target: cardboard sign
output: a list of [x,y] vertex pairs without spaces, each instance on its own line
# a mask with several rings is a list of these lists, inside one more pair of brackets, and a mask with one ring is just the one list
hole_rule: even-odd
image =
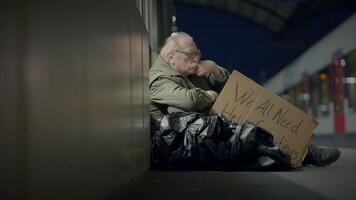
[[219,96],[213,106],[211,112],[214,113],[219,113],[228,119],[240,123],[249,122],[257,124],[262,128],[271,133],[274,137],[274,143],[283,151],[290,155],[294,167],[300,166],[307,152],[307,149],[315,129],[318,123],[316,120],[282,98],[253,81],[237,71],[233,71]]

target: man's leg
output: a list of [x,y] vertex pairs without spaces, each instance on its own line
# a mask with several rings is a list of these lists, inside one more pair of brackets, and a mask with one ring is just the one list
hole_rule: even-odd
[[329,165],[333,163],[337,160],[339,159],[341,152],[340,154],[340,150],[334,147],[323,147],[311,144],[309,147],[308,152],[302,164],[303,164],[303,166],[309,165],[313,165],[318,166],[320,167]]

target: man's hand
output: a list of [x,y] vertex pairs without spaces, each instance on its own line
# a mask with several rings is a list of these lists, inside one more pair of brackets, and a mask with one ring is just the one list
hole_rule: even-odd
[[197,77],[198,76],[202,76],[210,74],[208,73],[213,73],[217,71],[218,70],[219,70],[217,65],[214,61],[210,60],[203,60],[205,61],[200,61],[198,64],[198,68],[196,72]]
[[218,96],[218,92],[217,94],[216,92],[212,90],[207,90],[209,91],[205,91],[208,93],[212,100],[212,102],[214,102]]
[[221,72],[218,66],[214,61],[210,60],[203,60],[205,61],[200,61],[198,65],[198,69],[197,69],[195,74],[198,76],[205,76],[211,73],[212,73],[217,80],[222,79],[223,74]]

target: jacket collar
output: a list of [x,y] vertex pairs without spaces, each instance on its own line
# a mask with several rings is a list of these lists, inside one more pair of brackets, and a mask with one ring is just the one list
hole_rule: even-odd
[[[149,86],[157,79],[160,77],[164,76],[165,77],[182,77],[183,79],[190,80],[186,77],[182,75],[173,68],[166,62],[165,62],[163,58],[159,55],[150,70],[149,77]],[[189,82],[191,81],[187,81]]]
[[161,55],[159,55],[156,60],[152,68],[152,70],[157,71],[155,70],[162,72],[167,75],[174,76],[183,76],[178,72],[166,62],[164,60]]

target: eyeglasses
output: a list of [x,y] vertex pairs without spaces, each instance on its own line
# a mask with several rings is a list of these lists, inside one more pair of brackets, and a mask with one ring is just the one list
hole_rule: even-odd
[[175,51],[181,53],[182,53],[186,55],[191,59],[193,60],[196,56],[197,57],[200,59],[201,55],[201,53],[199,49],[195,49],[179,50],[179,49]]

